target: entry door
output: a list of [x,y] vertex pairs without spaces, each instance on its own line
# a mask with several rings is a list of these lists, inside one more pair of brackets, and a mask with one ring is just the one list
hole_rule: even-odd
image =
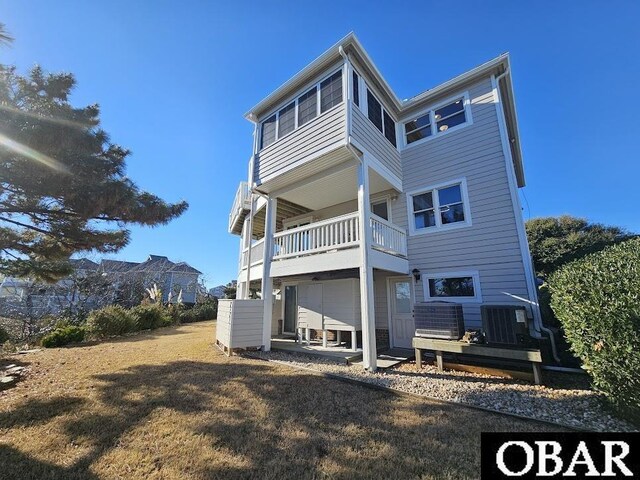
[[411,278],[401,279],[390,279],[390,294],[392,342],[394,347],[408,348],[412,347],[412,341],[415,331],[415,325],[413,315],[413,300]]
[[289,285],[284,287],[284,312],[283,333],[293,334],[296,332],[297,322],[298,303],[297,298],[297,286],[293,285]]

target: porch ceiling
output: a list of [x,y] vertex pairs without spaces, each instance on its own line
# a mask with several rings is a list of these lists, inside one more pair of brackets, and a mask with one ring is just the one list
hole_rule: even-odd
[[[280,231],[283,227],[282,223],[284,219],[308,213],[312,210],[282,198],[278,200],[276,219],[276,231]],[[253,236],[258,239],[264,237],[265,225],[265,219],[266,209],[263,208],[257,212],[254,217],[253,229]]]
[[[279,198],[311,210],[315,210],[357,199],[358,180],[357,173],[357,166],[350,166],[344,169],[322,177],[282,194]],[[374,194],[393,189],[392,185],[374,170],[370,169],[370,194]]]

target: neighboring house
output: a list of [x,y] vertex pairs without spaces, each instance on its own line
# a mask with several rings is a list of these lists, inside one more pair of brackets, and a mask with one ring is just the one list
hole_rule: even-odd
[[161,290],[164,302],[171,301],[176,302],[181,291],[183,303],[195,303],[199,284],[199,278],[202,273],[185,262],[174,263],[165,256],[149,255],[146,261],[140,263],[111,260],[103,260],[100,266],[100,270],[111,276],[115,281],[138,280],[148,288],[155,283]]
[[[340,332],[362,344],[365,368],[376,369],[376,348],[382,346],[410,347],[415,328],[412,312],[414,303],[440,299],[462,303],[466,328],[481,326],[480,306],[484,304],[524,305],[538,333],[540,329],[539,309],[518,192],[525,182],[508,53],[405,101],[397,97],[354,35],[349,34],[250,110],[245,117],[256,125],[248,180],[239,184],[229,219],[229,232],[241,236],[237,299],[249,299],[249,286],[276,293],[246,307],[261,325],[258,345],[269,351],[272,335],[310,329],[322,332]],[[248,300],[238,300],[228,308],[229,315],[242,309]]]
[[[53,284],[43,284],[30,279],[18,279],[10,277],[0,278],[0,314],[9,315],[24,315],[36,317],[49,314],[57,314],[66,308],[81,308],[89,310],[117,301],[118,289],[126,284],[128,289],[135,284],[139,284],[141,289],[157,284],[163,295],[163,301],[167,302],[171,291],[171,301],[176,302],[181,291],[183,303],[195,303],[199,286],[199,278],[202,273],[184,262],[174,263],[164,256],[151,255],[142,263],[113,260],[102,260],[99,264],[86,258],[74,259],[69,260],[74,270],[73,274]],[[90,280],[83,284],[84,279]]]
[[225,296],[225,292],[227,287],[224,285],[220,285],[210,289],[209,292],[210,295],[219,299],[224,298]]

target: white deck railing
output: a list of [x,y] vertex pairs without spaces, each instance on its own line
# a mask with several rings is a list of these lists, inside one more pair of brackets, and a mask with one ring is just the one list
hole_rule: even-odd
[[358,212],[341,216],[280,232],[274,235],[274,260],[292,257],[319,253],[331,250],[357,246],[360,240]]
[[370,221],[372,232],[372,247],[385,252],[406,257],[407,255],[407,243],[405,230],[377,216],[372,215]]
[[[264,250],[264,238],[252,243],[251,250],[251,266],[263,262]],[[242,259],[241,268],[246,268],[247,266],[249,248],[244,248],[242,255]]]
[[[348,214],[277,233],[274,236],[274,260],[320,253],[328,251],[358,246],[360,242],[359,219],[358,212]],[[407,247],[406,232],[401,228],[377,216],[372,216],[370,222],[372,234],[372,247],[390,254],[406,257],[407,253]]]
[[249,200],[249,192],[248,183],[243,181],[239,184],[229,216],[229,223],[228,228],[230,232],[234,225],[242,210],[247,207],[247,204]]

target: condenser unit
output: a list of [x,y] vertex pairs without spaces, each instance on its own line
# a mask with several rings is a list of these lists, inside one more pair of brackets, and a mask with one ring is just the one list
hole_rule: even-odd
[[416,331],[416,336],[441,339],[458,340],[464,335],[464,322],[462,306],[458,304],[446,302],[423,302],[415,304],[414,312]]
[[532,341],[529,332],[529,328],[527,314],[525,307],[521,306],[507,305],[483,305],[481,309],[482,323],[487,345],[506,347],[527,347],[531,345]]

